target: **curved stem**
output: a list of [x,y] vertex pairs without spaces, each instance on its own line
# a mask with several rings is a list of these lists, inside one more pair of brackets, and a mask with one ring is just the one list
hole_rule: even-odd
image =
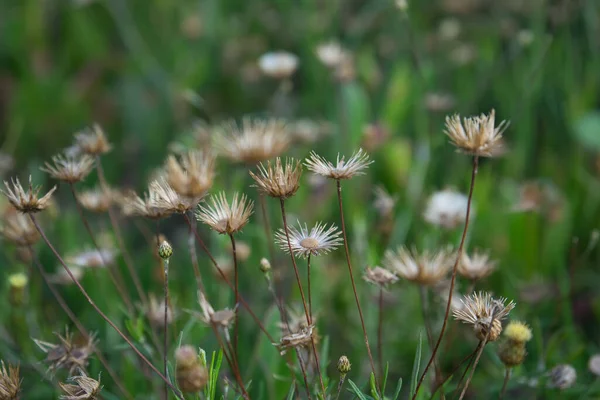
[[223,351],[223,353],[237,382],[241,392],[244,399],[250,399],[249,395],[247,392],[240,374],[238,369],[235,363],[230,355],[228,355],[227,348],[224,343],[219,333],[217,328],[211,323],[210,325],[217,339],[219,344]]
[[377,342],[379,366],[380,378],[382,381],[383,379],[384,370],[383,365],[384,364],[383,357],[382,345],[383,331],[383,286],[380,286],[379,294],[378,298],[378,344]]
[[454,375],[460,368],[465,362],[470,361],[466,368],[459,382],[459,386],[461,384],[465,374],[468,369],[471,365],[472,359],[479,349],[478,345],[472,352],[460,361],[460,362],[448,376],[444,381],[438,384],[433,392],[430,397],[430,400],[433,400],[437,391],[447,383],[449,379],[451,379]]
[[471,179],[466,212],[465,223],[458,251],[457,252],[456,260],[453,266],[451,280],[446,308],[443,322],[441,330],[435,346],[433,350],[430,358],[420,378],[413,396],[411,400],[415,400],[427,373],[435,358],[444,335],[449,317],[451,305],[456,278],[458,264],[462,256],[470,218],[473,193],[475,184],[475,180],[478,170],[478,166],[479,160],[478,156],[474,156],[472,170]]
[[[229,235],[232,247],[232,253],[234,268],[234,289],[235,301],[236,307],[239,302],[239,277],[237,256],[236,243],[233,234]],[[234,351],[233,358],[238,361],[238,346],[239,326],[238,311],[235,314],[234,326],[234,330],[233,347]]]
[[312,310],[312,303],[311,282],[311,278],[310,274],[311,268],[311,254],[309,254],[307,260],[307,281],[308,301],[309,315],[312,322],[313,315]]
[[502,388],[499,396],[499,400],[502,400],[506,392],[509,380],[510,380],[511,374],[511,368],[506,368],[505,375]]
[[69,276],[89,303],[94,309],[117,333],[146,364],[164,381],[168,384],[177,398],[184,400],[183,396],[179,393],[178,389],[174,386],[169,381],[134,345],[132,341],[124,335],[120,329],[104,314],[91,298],[87,292],[73,274],[63,259],[51,243],[37,221],[33,214],[28,214],[31,220],[45,242],[55,256],[61,264]]
[[[286,214],[285,210],[284,199],[280,198],[280,204],[284,228],[289,251],[301,297],[308,326],[312,325],[312,320],[308,310],[299,274],[298,269],[293,251],[292,251]],[[325,399],[326,393],[322,376],[318,354],[313,336],[311,334],[311,341],[313,352],[315,356],[315,362],[316,368],[319,378],[323,396]]]
[[275,263],[275,251],[273,237],[270,224],[269,217],[267,211],[265,197],[263,193],[259,193],[259,200],[261,208],[261,211],[263,219],[263,224],[265,235],[267,239],[269,255],[271,262]]
[[375,382],[375,386],[379,387],[376,376],[377,376],[377,372],[374,363],[370,347],[362,310],[358,296],[354,279],[351,262],[344,217],[343,209],[341,181],[338,179],[336,180],[337,188],[338,202],[340,214],[341,225],[344,242],[345,254],[353,291],[361,323],[365,343]]
[[[469,376],[466,381],[459,398],[459,400],[462,400],[468,388],[474,374],[475,370],[477,366],[488,339],[487,336],[486,337],[481,343],[479,347],[479,349],[476,355],[475,360],[471,369]],[[488,333],[489,335],[489,330]]]
[[193,234],[191,227],[189,228],[188,247],[189,251],[193,269],[198,289],[205,294],[206,292],[201,275],[199,267],[198,259],[196,251],[194,235]]
[[[33,249],[29,244],[28,249],[32,256],[34,263],[47,286],[57,302],[62,309],[82,335],[85,340],[89,340],[90,334],[75,315],[67,304],[62,296],[50,280]],[[118,376],[108,363],[99,349],[95,348],[94,351],[98,358],[98,359],[111,378],[112,378],[116,385],[126,398],[133,400],[132,396],[125,388]]]
[[[163,320],[164,325],[163,338],[164,342],[163,346],[164,350],[163,355],[164,375],[168,376],[167,362],[168,358],[168,286],[169,260],[168,258],[163,261],[164,263],[164,322]],[[165,382],[164,388],[165,400],[169,399],[168,398],[168,388]]]
[[[422,285],[419,285],[419,289],[421,308],[422,316],[424,324],[426,331],[428,342],[429,347],[433,349],[433,338],[431,326],[428,316],[428,305],[426,288]],[[441,373],[438,365],[436,360],[434,358],[433,364],[434,362],[435,377],[434,381],[436,385],[439,379],[441,379]]]

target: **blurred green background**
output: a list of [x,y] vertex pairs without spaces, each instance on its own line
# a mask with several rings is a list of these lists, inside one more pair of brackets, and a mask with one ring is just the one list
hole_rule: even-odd
[[[465,116],[496,110],[497,119],[512,121],[505,134],[506,154],[482,162],[475,191],[476,216],[469,232],[468,249],[489,249],[500,268],[477,286],[518,302],[513,315],[528,322],[535,332],[527,361],[515,374],[517,383],[538,377],[558,363],[572,363],[580,374],[577,386],[564,392],[522,389],[514,398],[599,398],[600,384],[587,367],[588,358],[599,350],[600,295],[598,291],[600,255],[592,234],[600,223],[600,3],[595,0],[442,0],[397,4],[393,1],[220,0],[188,1],[84,0],[62,1],[4,0],[0,4],[0,150],[14,158],[14,166],[5,176],[33,174],[34,181],[51,183],[37,167],[71,144],[73,133],[94,122],[101,124],[115,148],[102,161],[112,185],[144,190],[153,171],[160,166],[171,150],[194,145],[202,126],[249,115],[314,120],[325,133],[309,143],[296,143],[286,154],[301,158],[313,150],[330,158],[364,147],[375,161],[368,174],[345,185],[345,203],[356,270],[379,263],[386,248],[401,245],[434,248],[448,242],[457,245],[460,232],[443,233],[428,225],[420,218],[428,195],[449,186],[466,193],[470,171],[470,158],[456,153],[443,134],[444,117],[455,112]],[[364,386],[368,379],[368,363],[341,252],[337,252],[315,267],[315,300],[322,308],[318,327],[326,347],[323,359],[335,387],[337,357],[347,353],[354,366],[352,379]],[[24,399],[43,399],[55,392],[52,384],[43,380],[42,354],[29,343],[31,336],[49,341],[67,322],[40,282],[32,280],[29,305],[18,312],[2,306],[2,359],[22,362]],[[391,289],[386,308],[386,347],[392,377],[404,377],[406,393],[422,323],[416,287],[403,281]],[[243,315],[242,360],[246,360],[255,398],[285,398],[290,382],[272,377],[288,373],[282,360],[260,334],[247,315]],[[152,389],[138,372],[134,357],[120,353],[121,340],[83,303],[75,288],[64,287],[65,295],[89,330],[99,331],[100,344],[129,387],[139,390],[138,398],[149,398]],[[268,248],[258,214],[241,237],[253,250],[243,269],[242,291],[278,336],[276,310],[270,303],[258,265]],[[175,246],[172,292],[178,309],[198,309],[189,258],[186,252],[187,231],[181,217],[172,217],[160,227]],[[300,193],[289,202],[292,220],[338,222],[334,187],[309,185],[307,172]],[[57,194],[61,218],[45,221],[57,248],[69,253],[89,246],[67,189]],[[161,282],[154,277],[152,251],[134,222],[122,220],[127,242],[148,290],[160,294]],[[334,38],[352,54],[352,72],[344,79],[337,79],[318,59],[315,47]],[[298,70],[284,83],[262,74],[257,62],[262,53],[277,50],[289,51],[299,58]],[[497,395],[502,382],[503,367],[492,350],[486,351],[473,385],[479,399]],[[220,161],[214,190],[240,190],[258,198],[245,169]],[[174,333],[183,330],[182,341],[205,348],[209,354],[217,348],[210,331],[181,311]],[[374,185],[382,185],[398,199],[390,232],[383,234],[372,203]],[[103,283],[88,275],[84,282],[103,308],[123,326],[131,321],[117,301],[102,294]],[[376,291],[361,281],[360,290],[370,333],[376,335]],[[524,182],[540,189],[541,205],[534,212],[516,212]],[[456,362],[477,343],[458,340],[458,323],[453,322],[457,343],[441,356]],[[208,292],[219,306],[231,305],[228,291],[215,279]],[[4,245],[3,275],[26,268],[15,260],[13,248]],[[205,232],[216,252],[227,258],[227,241]],[[42,243],[38,250],[49,271],[57,263]],[[273,201],[269,209],[274,228],[281,226],[277,206]],[[108,226],[105,216],[92,221],[99,231]],[[91,175],[82,186],[93,186],[97,177]],[[208,274],[210,266],[201,254],[202,269]],[[106,378],[106,393],[114,393],[114,386]],[[27,317],[18,330],[13,318]],[[289,267],[289,259],[280,254],[282,266]],[[93,361],[92,374],[101,370]]]

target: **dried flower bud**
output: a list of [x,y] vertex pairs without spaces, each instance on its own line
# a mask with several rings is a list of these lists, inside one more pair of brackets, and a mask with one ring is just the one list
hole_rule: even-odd
[[339,358],[337,365],[337,368],[340,374],[345,375],[351,370],[351,364],[347,356],[344,355]]
[[571,387],[575,384],[577,377],[576,369],[572,366],[567,364],[563,364],[555,367],[549,372],[549,377],[550,379],[549,386],[561,389],[566,389]]
[[198,361],[198,356],[194,347],[190,345],[183,345],[176,350],[175,355],[177,366],[177,368],[190,368],[194,366]]
[[192,346],[186,345],[177,349],[175,356],[177,361],[176,374],[177,383],[182,391],[188,393],[196,393],[202,390],[206,385],[208,381],[208,372],[206,367],[201,363],[196,351]]
[[507,368],[511,368],[522,364],[527,353],[524,342],[516,342],[509,340],[505,340],[499,347],[498,353],[500,358],[503,363]]
[[0,361],[0,398],[10,400],[15,399],[19,399],[19,396],[21,381],[19,373],[19,366],[14,366],[9,364],[7,369],[4,361]]
[[27,275],[23,273],[17,273],[9,275],[8,280],[10,289],[9,296],[9,300],[10,304],[16,307],[20,306],[23,304],[25,296],[25,289],[28,283]]
[[164,241],[159,245],[159,249],[158,251],[159,255],[163,260],[167,260],[172,256],[173,252],[172,246],[166,241]]
[[263,257],[260,261],[260,269],[263,273],[267,273],[271,271],[271,265],[268,259],[264,258]]

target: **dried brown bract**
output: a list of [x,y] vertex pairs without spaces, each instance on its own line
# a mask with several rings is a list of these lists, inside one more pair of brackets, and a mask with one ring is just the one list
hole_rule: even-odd
[[229,340],[228,329],[234,321],[236,310],[226,309],[215,311],[202,292],[199,292],[198,297],[199,303],[201,310],[201,314],[197,313],[194,313],[199,319],[208,325],[212,325],[219,328],[222,328],[226,334],[227,340]]
[[382,287],[386,287],[398,281],[399,279],[395,274],[388,270],[381,267],[377,266],[374,268],[367,267],[363,276],[363,279],[367,282]]
[[101,127],[97,123],[91,127],[89,127],[75,134],[75,146],[82,152],[94,156],[102,155],[110,151],[112,147],[108,141]]
[[215,174],[215,158],[210,152],[194,150],[185,153],[178,159],[174,156],[169,156],[166,163],[165,170],[166,181],[179,195],[191,198],[199,198],[205,195],[212,185]]
[[484,340],[486,336],[489,342],[494,341],[498,338],[502,331],[502,327],[501,320],[505,318],[515,306],[515,302],[511,302],[505,305],[507,300],[503,298],[494,299],[489,292],[479,292],[465,297],[461,300],[464,306],[460,309],[453,310],[453,314],[456,319],[468,324],[472,324],[476,337],[480,340]]
[[19,366],[13,366],[9,364],[7,369],[4,361],[0,361],[0,399],[5,400],[18,400],[19,396],[21,381],[19,374]]
[[495,112],[493,109],[489,115],[482,114],[478,116],[463,119],[462,123],[459,115],[454,115],[450,117],[446,117],[446,124],[445,133],[450,139],[451,143],[457,147],[461,152],[479,157],[492,157],[501,150],[501,142],[502,134],[509,125],[506,121],[502,121],[498,126],[495,126]]
[[284,166],[282,163],[281,158],[277,157],[274,163],[268,161],[266,166],[261,163],[258,167],[258,171],[257,175],[250,171],[250,174],[255,181],[258,189],[267,195],[273,197],[283,199],[289,198],[295,194],[299,188],[299,181],[302,174],[302,164],[298,161],[291,158],[286,159]]
[[432,252],[426,251],[419,253],[413,248],[411,252],[403,246],[395,251],[389,250],[385,252],[383,263],[384,267],[394,272],[400,277],[422,285],[432,285],[441,281],[452,267],[453,255],[449,249],[443,249],[436,252]]
[[67,400],[93,400],[100,399],[100,392],[102,388],[100,381],[86,376],[84,374],[77,376],[73,376],[67,380],[74,383],[64,383],[60,382],[59,385],[64,394],[59,397],[60,399]]
[[96,341],[94,335],[90,335],[81,346],[73,341],[73,335],[67,329],[64,336],[56,334],[60,342],[56,344],[35,339],[33,340],[39,348],[47,354],[45,361],[48,365],[48,370],[51,374],[60,369],[65,369],[71,374],[80,370],[85,371],[89,361],[89,358],[95,350]]
[[306,347],[310,345],[312,341],[314,325],[311,325],[302,329],[298,332],[285,335],[281,338],[279,343],[274,343],[279,349],[282,355],[286,353],[289,349],[293,349],[297,348]]
[[150,185],[150,193],[154,193],[150,197],[152,200],[152,206],[157,208],[165,213],[184,213],[194,208],[200,201],[202,197],[188,197],[179,195],[164,179],[153,181]]
[[149,191],[145,193],[143,198],[139,196],[134,192],[130,192],[125,195],[121,201],[123,214],[127,216],[138,216],[150,219],[156,220],[164,218],[172,214],[173,213],[156,205],[157,194],[151,187]]
[[329,161],[318,155],[314,152],[311,152],[310,156],[304,163],[307,168],[314,173],[333,179],[339,180],[344,179],[349,179],[357,175],[363,175],[365,170],[372,161],[369,161],[369,156],[361,148],[346,161],[344,156],[338,154],[335,165]]
[[253,211],[253,203],[243,193],[240,197],[236,191],[233,196],[231,203],[228,203],[225,193],[221,192],[216,196],[211,196],[211,200],[212,206],[206,206],[200,205],[196,213],[197,220],[206,224],[212,229],[221,234],[226,234],[230,235],[240,231],[247,223]]
[[23,213],[35,213],[43,210],[50,205],[50,199],[56,188],[55,186],[41,198],[37,198],[41,188],[41,186],[35,187],[32,184],[32,179],[30,175],[29,180],[29,186],[28,190],[25,190],[18,179],[12,179],[10,184],[6,181],[4,181],[6,191],[2,190],[1,191],[15,208]]
[[52,157],[52,164],[46,162],[44,167],[41,168],[42,171],[46,172],[55,179],[70,183],[74,183],[82,181],[91,171],[94,165],[94,159],[90,156],[86,154],[78,157],[69,155],[59,155]]

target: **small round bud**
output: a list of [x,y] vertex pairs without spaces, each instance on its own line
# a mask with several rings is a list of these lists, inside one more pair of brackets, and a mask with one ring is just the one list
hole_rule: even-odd
[[271,269],[271,265],[268,259],[264,258],[263,257],[260,261],[260,270],[264,273],[266,273],[270,271]]
[[25,288],[28,283],[28,278],[25,274],[21,273],[12,274],[8,277],[9,289],[10,287],[9,296],[9,301],[11,305],[16,306],[20,306],[24,303],[25,295]]
[[511,321],[504,330],[504,336],[511,341],[520,342],[524,343],[532,339],[532,334],[531,330],[525,323],[517,321]]
[[190,345],[183,345],[176,350],[175,355],[177,366],[177,368],[190,368],[198,362],[198,356],[194,347]]
[[173,252],[172,246],[165,240],[159,246],[158,253],[160,257],[164,260],[168,259],[172,256]]
[[577,377],[576,369],[572,366],[567,364],[563,364],[555,367],[549,372],[549,377],[550,379],[549,386],[554,387],[561,389],[566,389],[571,387],[575,384]]
[[206,367],[201,362],[195,349],[192,346],[186,345],[178,348],[175,355],[177,363],[176,374],[177,383],[182,391],[188,393],[196,393],[202,390],[206,385],[208,381],[208,372]]
[[522,364],[527,353],[526,351],[524,342],[517,342],[509,340],[505,340],[499,347],[499,351],[498,353],[500,358],[503,363],[507,368],[511,368]]
[[348,373],[351,369],[351,364],[348,358],[344,355],[339,358],[337,365],[337,368],[340,374],[344,375]]

